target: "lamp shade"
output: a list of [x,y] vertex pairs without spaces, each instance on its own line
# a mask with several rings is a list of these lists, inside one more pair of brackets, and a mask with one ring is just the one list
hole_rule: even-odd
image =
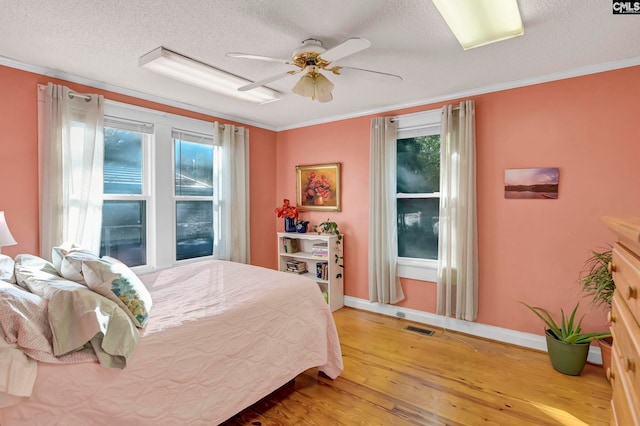
[[315,82],[316,95],[317,99],[321,102],[328,102],[333,99],[331,91],[333,90],[334,84],[328,79],[323,75],[318,73]]
[[4,211],[0,211],[0,247],[4,246],[13,245],[17,244],[10,231],[7,224],[5,216]]
[[316,99],[321,102],[327,102],[333,99],[331,91],[333,90],[334,84],[322,74],[313,70],[301,77],[297,84],[293,87],[292,92],[304,97],[309,97],[314,100]]

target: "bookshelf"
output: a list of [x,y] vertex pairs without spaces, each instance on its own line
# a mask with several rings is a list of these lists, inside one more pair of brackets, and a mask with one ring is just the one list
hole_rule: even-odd
[[[332,312],[344,306],[344,291],[343,282],[344,270],[335,261],[335,255],[342,256],[342,247],[344,243],[344,234],[340,245],[337,244],[337,236],[330,234],[278,232],[278,267],[280,271],[295,273],[316,282],[325,296]],[[324,265],[318,271],[318,264]],[[306,264],[306,268],[302,267],[302,263]]]

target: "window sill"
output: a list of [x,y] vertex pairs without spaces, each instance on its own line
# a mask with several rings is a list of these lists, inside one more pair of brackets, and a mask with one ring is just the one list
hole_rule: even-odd
[[406,278],[431,282],[437,282],[437,276],[438,262],[435,260],[422,260],[406,258],[398,258],[398,276],[402,278]]

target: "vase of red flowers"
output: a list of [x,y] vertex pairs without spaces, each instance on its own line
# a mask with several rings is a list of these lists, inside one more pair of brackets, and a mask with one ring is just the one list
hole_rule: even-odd
[[296,232],[296,219],[298,218],[299,212],[298,208],[295,206],[290,204],[290,200],[284,198],[282,207],[277,207],[275,210],[277,217],[281,217],[284,218],[284,224],[285,232]]

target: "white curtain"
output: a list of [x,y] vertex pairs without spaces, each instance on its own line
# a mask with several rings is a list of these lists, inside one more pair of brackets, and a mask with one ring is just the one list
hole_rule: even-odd
[[222,206],[222,223],[227,225],[223,231],[219,256],[223,259],[243,263],[250,263],[250,209],[249,164],[249,130],[242,127],[233,126],[229,124],[220,125],[215,121],[214,126],[214,137],[218,138],[222,151],[221,175],[222,179],[222,193],[220,199]]
[[441,184],[438,263],[437,302],[437,314],[451,316],[455,314],[456,318],[471,321],[477,320],[478,269],[477,252],[476,182],[475,128],[475,109],[473,101],[462,101],[458,108],[451,105],[444,106],[441,136]]
[[404,295],[397,272],[397,237],[396,224],[397,220],[396,205],[396,167],[397,123],[390,118],[378,117],[371,120],[370,169],[369,244],[368,274],[369,278],[369,301],[390,304],[394,304],[404,299]]
[[76,94],[66,87],[49,83],[44,93],[41,113],[39,140],[40,222],[40,257],[51,258],[51,248],[65,241],[73,242],[96,253],[100,250],[102,211],[103,171],[104,144],[103,137],[103,115],[104,101],[103,96],[92,94]]

